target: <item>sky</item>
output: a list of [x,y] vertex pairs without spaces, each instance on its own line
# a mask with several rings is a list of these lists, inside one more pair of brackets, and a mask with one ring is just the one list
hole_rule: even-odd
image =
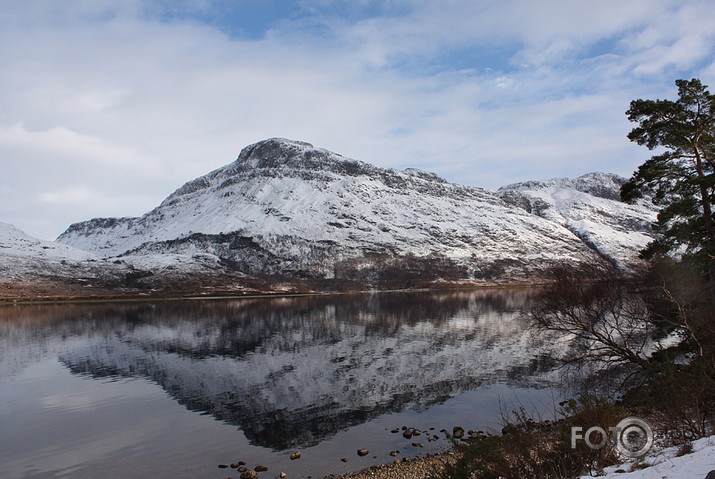
[[676,98],[675,79],[698,78],[715,89],[715,1],[699,0],[317,0],[0,0],[0,219],[42,239],[53,239],[72,223],[95,217],[138,216],[152,209],[183,183],[231,162],[245,146],[274,136],[302,140],[349,157],[391,169],[413,167],[435,172],[449,181],[492,189],[518,181],[578,176],[595,170],[628,176],[653,153],[626,140],[631,127],[624,113],[634,98]]

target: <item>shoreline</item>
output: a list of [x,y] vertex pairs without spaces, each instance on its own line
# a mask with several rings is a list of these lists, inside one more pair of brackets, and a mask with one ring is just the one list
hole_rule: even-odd
[[499,283],[476,284],[394,289],[373,289],[342,291],[248,291],[244,293],[238,292],[216,291],[203,294],[197,291],[185,292],[170,291],[166,292],[156,292],[143,294],[134,292],[90,295],[67,294],[26,296],[0,296],[0,306],[56,304],[111,303],[188,301],[227,300],[303,297],[318,296],[340,296],[370,294],[424,292],[467,291],[535,288],[543,285],[543,282],[507,282]]
[[451,450],[419,456],[411,459],[407,458],[389,463],[375,465],[353,472],[339,475],[331,474],[323,477],[323,479],[426,479],[433,478],[442,471],[444,465],[456,459],[456,454]]
[[[689,477],[704,478],[715,471],[715,434],[690,441],[691,451],[682,454],[682,445],[656,445],[643,456],[636,458],[623,458],[620,462],[606,467],[594,475],[586,474],[578,476],[582,479],[592,479],[599,476],[605,479],[617,479],[621,477],[630,477],[635,474],[642,479],[659,479],[665,477]],[[404,461],[373,466],[359,471],[341,475],[329,475],[322,479],[431,479],[437,476],[448,462],[456,459],[457,455],[452,450]]]

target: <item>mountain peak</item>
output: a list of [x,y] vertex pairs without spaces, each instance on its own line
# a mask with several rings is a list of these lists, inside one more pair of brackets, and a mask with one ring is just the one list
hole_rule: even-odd
[[[303,181],[317,181],[322,184],[343,179],[362,177],[376,180],[388,186],[396,188],[405,187],[407,183],[414,184],[447,184],[446,180],[433,173],[411,168],[401,171],[379,167],[343,156],[323,148],[318,148],[307,142],[282,138],[270,138],[245,147],[234,162],[188,182],[174,192],[162,202],[161,206],[167,206],[189,195],[194,195],[209,189],[216,188],[223,190],[241,188],[239,185],[259,184],[272,179],[291,177]],[[228,196],[233,193],[224,191]]]
[[323,148],[318,148],[307,142],[276,137],[255,143],[244,148],[235,162],[227,167],[226,173],[235,174],[245,171],[247,167],[253,169],[265,169],[272,170],[286,168],[293,170],[322,170],[340,175],[351,176],[363,175],[373,177],[383,177],[391,175],[419,179],[431,182],[446,183],[444,179],[434,173],[414,168],[407,168],[401,171],[377,167],[373,165],[346,157]]
[[311,143],[298,140],[294,140],[278,137],[274,137],[254,143],[242,149],[237,160],[246,160],[266,153],[273,152],[291,153],[295,154],[303,152],[307,150],[315,149]]
[[326,157],[331,156],[343,158],[324,149],[316,148],[310,143],[302,141],[276,137],[257,142],[244,148],[240,153],[237,159],[233,164],[237,166],[241,165],[261,168],[270,167],[276,167],[293,162],[292,166],[303,166],[294,164],[302,159],[309,159],[318,156]]

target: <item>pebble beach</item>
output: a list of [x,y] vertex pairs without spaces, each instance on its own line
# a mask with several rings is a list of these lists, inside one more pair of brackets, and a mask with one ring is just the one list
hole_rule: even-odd
[[323,479],[425,479],[437,476],[447,463],[455,459],[454,453],[450,451],[424,456],[371,467],[357,472],[336,476],[328,476]]

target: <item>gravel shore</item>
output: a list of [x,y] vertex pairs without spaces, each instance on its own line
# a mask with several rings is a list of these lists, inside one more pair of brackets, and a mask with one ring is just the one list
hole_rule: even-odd
[[337,476],[327,476],[328,478],[341,479],[425,479],[436,476],[443,468],[445,464],[449,463],[455,459],[454,453],[450,451],[411,459],[406,459],[398,462],[375,466],[353,473]]

